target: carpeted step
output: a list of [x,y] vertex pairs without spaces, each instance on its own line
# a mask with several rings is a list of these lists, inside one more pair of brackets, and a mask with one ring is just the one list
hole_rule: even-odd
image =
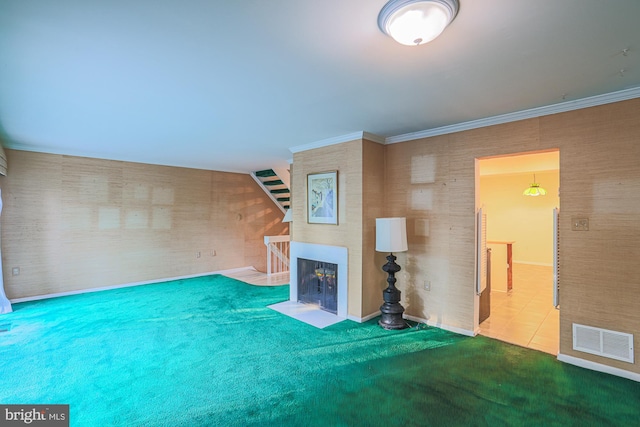
[[263,170],[255,172],[255,175],[258,177],[265,178],[272,177],[276,176],[276,173],[271,169],[267,169],[269,170]]

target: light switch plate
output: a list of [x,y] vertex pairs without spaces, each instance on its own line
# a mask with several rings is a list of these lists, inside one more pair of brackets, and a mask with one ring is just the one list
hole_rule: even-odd
[[572,227],[572,231],[588,231],[589,229],[589,220],[588,218],[578,217],[572,217],[571,220]]

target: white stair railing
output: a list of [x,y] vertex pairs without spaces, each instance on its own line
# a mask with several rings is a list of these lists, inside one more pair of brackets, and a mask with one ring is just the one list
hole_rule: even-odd
[[289,258],[290,236],[286,235],[281,235],[277,236],[264,236],[264,242],[267,249],[267,275],[269,276],[275,273],[283,273],[289,271]]

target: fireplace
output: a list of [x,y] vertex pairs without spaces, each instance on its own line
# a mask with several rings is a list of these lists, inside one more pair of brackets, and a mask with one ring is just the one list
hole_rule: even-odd
[[297,242],[293,241],[290,247],[291,260],[290,265],[290,302],[318,305],[324,311],[335,315],[341,318],[347,318],[348,261],[347,248],[343,247]]
[[337,294],[338,264],[302,258],[297,258],[297,272],[298,302],[309,304],[317,304],[321,309],[337,315]]
[[281,313],[321,329],[347,319],[348,271],[348,265],[347,248],[334,246],[295,242],[290,243],[290,291],[289,300],[268,306],[270,308]]

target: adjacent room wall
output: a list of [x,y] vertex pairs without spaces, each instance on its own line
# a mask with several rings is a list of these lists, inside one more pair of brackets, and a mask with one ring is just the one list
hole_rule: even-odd
[[543,188],[547,190],[547,195],[535,197],[522,196],[522,193],[533,180],[533,173],[519,174],[505,174],[482,176],[480,180],[481,203],[487,216],[487,241],[514,241],[513,248],[513,262],[539,265],[552,266],[553,260],[553,208],[560,207],[558,194],[559,182],[559,175],[557,171],[539,171],[535,173],[537,182]]
[[[0,178],[4,202],[2,218],[2,245],[4,284],[8,298],[20,298],[183,276],[248,266],[264,271],[266,252],[263,235],[286,234],[288,226],[281,223],[282,214],[249,175],[19,151],[8,150],[9,176]],[[19,268],[19,275],[13,275],[13,268]]]

